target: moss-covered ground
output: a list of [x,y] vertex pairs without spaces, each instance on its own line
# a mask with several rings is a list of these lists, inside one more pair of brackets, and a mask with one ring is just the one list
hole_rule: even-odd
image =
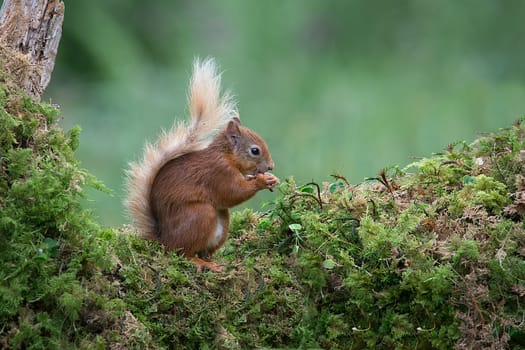
[[360,184],[352,185],[341,175],[334,175],[331,183],[296,184],[291,177],[280,186],[277,199],[257,212],[246,210],[233,215],[229,241],[214,259],[225,266],[225,273],[197,272],[193,265],[155,243],[139,238],[131,227],[102,229],[80,205],[85,186],[103,187],[76,163],[74,156],[80,129],[64,132],[55,124],[60,111],[49,105],[34,103],[18,94],[0,93],[0,349],[228,349],[273,348],[382,349],[520,349],[525,347],[525,127],[521,122],[469,143],[459,142],[430,157],[420,159],[404,168],[392,167]]

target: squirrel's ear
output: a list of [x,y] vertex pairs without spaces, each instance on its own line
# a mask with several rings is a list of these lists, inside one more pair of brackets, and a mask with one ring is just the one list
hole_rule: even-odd
[[240,119],[236,118],[235,118],[229,122],[226,129],[226,133],[229,140],[231,144],[234,149],[239,145],[240,139],[240,130],[239,128],[240,122],[236,122]]
[[239,115],[237,115],[233,117],[232,120],[234,122],[238,124],[239,125],[241,125],[241,123]]

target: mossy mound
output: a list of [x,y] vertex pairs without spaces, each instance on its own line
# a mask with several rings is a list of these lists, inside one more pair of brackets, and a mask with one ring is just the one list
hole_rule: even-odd
[[0,169],[0,348],[40,349],[65,348],[103,349],[162,348],[185,349],[202,348],[237,349],[266,347],[352,349],[424,349],[519,348],[525,346],[524,304],[525,288],[525,178],[525,128],[521,123],[481,138],[473,144],[457,143],[441,153],[415,162],[404,169],[392,168],[360,185],[351,185],[341,176],[335,176],[333,183],[297,185],[291,178],[280,187],[281,195],[260,214],[247,210],[233,215],[230,240],[215,258],[226,267],[226,273],[197,273],[193,265],[153,242],[138,238],[131,228],[101,229],[79,205],[84,185],[99,186],[74,160],[73,152],[78,144],[78,129],[65,133],[54,124],[58,113],[55,108],[3,93],[1,97]]
[[98,227],[82,209],[79,203],[83,185],[96,183],[88,173],[79,169],[73,155],[74,150],[78,144],[79,129],[75,128],[66,134],[55,124],[58,110],[50,105],[34,103],[28,98],[2,91],[0,95],[0,278],[0,348],[43,348],[51,344],[58,346],[63,342],[68,343],[68,333],[63,327],[77,322],[84,295],[88,293],[83,287],[79,276],[85,268],[88,254],[92,259],[92,254],[82,251],[95,241],[91,232],[97,232]]

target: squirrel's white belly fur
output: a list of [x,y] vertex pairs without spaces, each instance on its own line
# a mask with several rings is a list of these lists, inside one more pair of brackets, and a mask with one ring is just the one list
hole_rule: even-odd
[[212,235],[212,239],[208,242],[208,247],[212,247],[217,246],[223,237],[224,233],[224,229],[219,218],[217,218],[217,225],[213,237]]

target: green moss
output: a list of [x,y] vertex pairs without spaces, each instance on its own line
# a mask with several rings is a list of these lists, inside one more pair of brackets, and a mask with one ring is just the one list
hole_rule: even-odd
[[507,216],[509,206],[518,205],[516,175],[524,172],[524,128],[520,123],[485,137],[470,145],[460,141],[441,153],[418,161],[401,171],[396,166],[362,184],[351,186],[339,175],[332,183],[299,185],[289,178],[279,188],[281,194],[260,213],[245,210],[232,215],[230,239],[215,259],[226,267],[226,273],[197,273],[191,263],[154,242],[143,240],[128,228],[102,230],[79,205],[85,186],[104,187],[76,163],[73,152],[78,146],[79,127],[65,133],[55,125],[58,110],[2,91],[0,95],[0,148],[0,281],[0,345],[15,348],[69,348],[92,349],[117,348],[238,349],[252,348],[409,349],[449,349],[460,343],[473,349],[488,346],[514,349],[524,345],[525,331],[522,324],[525,271],[525,224],[518,210]]
[[0,291],[0,322],[8,326],[2,328],[0,335],[3,344],[9,344],[17,348],[54,348],[69,347],[76,342],[69,328],[80,321],[84,301],[88,293],[81,283],[81,270],[85,261],[75,253],[83,251],[83,242],[89,242],[88,237],[98,233],[98,228],[84,212],[79,203],[83,186],[89,182],[90,176],[78,167],[69,144],[73,142],[74,134],[66,135],[54,124],[59,110],[46,104],[35,104],[29,99],[2,91],[0,146],[0,186],[2,190],[0,198],[0,278],[3,282]]

